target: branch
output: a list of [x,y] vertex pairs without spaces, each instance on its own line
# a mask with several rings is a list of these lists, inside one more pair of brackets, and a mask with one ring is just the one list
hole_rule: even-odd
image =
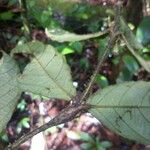
[[112,32],[109,39],[108,44],[102,57],[100,61],[99,59],[99,62],[93,75],[92,76],[90,81],[81,99],[81,101],[85,101],[89,94],[94,83],[96,76],[101,68],[102,66],[102,64],[108,55],[108,54],[113,48],[118,37],[119,34],[120,36],[120,29],[119,31],[120,26],[118,25],[120,25],[119,21],[120,23],[121,12],[121,8],[123,3],[119,0],[116,4],[115,9],[115,21]]
[[26,134],[20,138],[12,144],[8,146],[5,150],[16,150],[19,146],[21,144],[28,140],[35,135],[51,127],[56,126],[60,124],[65,123],[74,119],[79,113],[83,111],[87,111],[90,107],[89,105],[81,105],[77,107],[76,107],[73,105],[70,106],[64,109],[54,118],[47,123],[38,128],[37,128],[34,130]]
[[97,66],[95,72],[94,70],[94,74],[93,74],[89,83],[84,93],[83,94],[82,99],[81,97],[81,101],[85,101],[89,94],[91,90],[95,80],[96,76],[101,68],[104,61],[108,55],[109,53],[113,48],[115,44],[116,38],[117,40],[117,35],[115,34],[113,34],[110,38],[108,42],[108,44],[102,57]]

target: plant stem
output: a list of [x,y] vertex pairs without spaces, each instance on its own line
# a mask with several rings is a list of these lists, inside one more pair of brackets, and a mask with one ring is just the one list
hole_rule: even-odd
[[64,109],[54,118],[47,123],[38,128],[37,128],[34,130],[26,134],[20,138],[12,144],[11,144],[4,150],[16,150],[19,146],[21,144],[28,140],[35,135],[51,127],[56,126],[60,124],[65,123],[72,120],[73,119],[82,111],[84,110],[86,111],[91,107],[88,105],[81,105],[77,107],[75,107],[71,105],[71,106],[68,107]]
[[102,57],[100,61],[99,61],[97,66],[95,70],[93,75],[92,76],[90,81],[84,93],[83,94],[82,99],[81,97],[81,101],[85,101],[89,94],[89,92],[90,92],[95,80],[96,76],[101,68],[102,66],[102,64],[108,55],[109,53],[113,48],[115,44],[116,39],[116,35],[112,35],[114,36],[111,36],[108,42],[108,44],[105,50],[105,52]]
[[119,34],[120,22],[121,13],[122,1],[119,0],[116,4],[115,7],[115,23],[113,27],[113,29],[109,39],[108,44],[102,57],[101,60],[99,60],[98,64],[95,71],[94,70],[94,74],[93,74],[89,83],[84,93],[83,94],[82,99],[81,97],[81,102],[86,100],[87,96],[88,97],[94,83],[96,76],[101,68],[102,66],[102,64],[108,55],[108,54],[113,48],[115,44],[115,42],[117,39]]

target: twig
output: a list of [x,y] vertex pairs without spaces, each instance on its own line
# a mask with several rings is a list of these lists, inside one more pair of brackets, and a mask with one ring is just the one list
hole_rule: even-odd
[[70,106],[64,109],[54,118],[47,123],[38,128],[37,128],[34,130],[26,134],[20,138],[12,144],[8,146],[5,150],[16,150],[19,146],[21,144],[28,140],[35,135],[51,127],[56,126],[60,124],[65,123],[69,121],[70,121],[75,118],[77,114],[84,110],[87,110],[91,107],[88,105],[81,105],[77,107],[71,106]]
[[94,70],[94,74],[93,74],[89,83],[84,93],[83,92],[83,97],[82,95],[81,101],[85,101],[89,94],[89,92],[90,92],[95,80],[96,76],[97,75],[99,71],[102,66],[102,64],[108,55],[108,54],[111,50],[111,48],[112,50],[116,40],[116,35],[112,35],[114,36],[111,36],[108,42],[108,44],[102,57],[97,66],[95,72]]
[[120,25],[119,21],[120,23],[121,9],[122,5],[122,1],[119,0],[116,5],[115,8],[115,22],[113,28],[113,30],[110,36],[110,38],[108,42],[108,44],[102,57],[98,64],[94,73],[92,76],[90,81],[81,99],[81,101],[85,101],[89,94],[94,83],[96,76],[101,68],[102,66],[102,64],[106,58],[108,54],[113,48],[115,44],[115,42],[117,39],[119,34],[120,34],[119,30],[120,26],[118,25]]

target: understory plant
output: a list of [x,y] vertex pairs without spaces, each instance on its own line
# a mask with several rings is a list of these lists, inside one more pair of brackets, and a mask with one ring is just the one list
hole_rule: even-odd
[[[123,46],[127,48],[131,54],[135,57],[141,66],[148,72],[150,72],[150,63],[137,54],[136,49],[143,49],[143,46],[137,41],[132,32],[124,20],[121,14],[122,2],[118,1],[115,6],[115,15],[114,20],[110,28],[102,32],[80,35],[66,31],[62,29],[50,29],[46,28],[45,33],[51,40],[59,42],[70,42],[81,41],[93,38],[98,38],[103,35],[107,35],[109,38],[107,45],[104,50],[103,55],[99,61],[96,69],[91,77],[90,81],[85,90],[82,94],[78,94],[73,84],[69,67],[66,62],[65,57],[56,50],[56,48],[49,44],[44,44],[38,41],[34,41],[19,45],[14,48],[9,55],[2,51],[1,50],[0,69],[0,122],[0,132],[4,129],[11,116],[19,98],[20,98],[22,92],[30,92],[45,97],[65,100],[70,101],[70,105],[62,110],[59,114],[47,123],[36,129],[26,134],[13,143],[8,146],[5,150],[12,150],[18,148],[20,144],[21,144],[36,134],[45,130],[48,128],[70,121],[78,116],[83,112],[89,112],[99,120],[111,130],[126,138],[145,144],[150,144],[150,82],[141,81],[133,82],[127,82],[107,87],[102,90],[99,90],[95,93],[91,95],[91,88],[100,69],[109,52],[112,51],[118,41],[122,42]],[[21,72],[20,69],[13,56],[19,53],[29,55],[30,61]],[[100,143],[103,145],[107,143]]]

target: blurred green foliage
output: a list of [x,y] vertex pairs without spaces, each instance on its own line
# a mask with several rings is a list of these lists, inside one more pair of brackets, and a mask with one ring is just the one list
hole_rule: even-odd
[[138,71],[139,67],[139,65],[134,57],[129,55],[125,55],[123,58],[124,68],[123,66],[122,73],[121,71],[117,80],[117,82],[131,81],[134,74]]
[[98,84],[103,88],[109,85],[108,79],[103,75],[99,74],[97,74],[96,79],[96,83]]
[[29,117],[25,117],[21,119],[17,125],[16,130],[18,134],[22,131],[23,128],[30,128],[30,123],[29,125],[30,118]]
[[[87,4],[68,3],[64,3],[64,1],[58,0],[59,1],[47,0],[27,0],[28,18],[32,28],[42,28],[43,30],[46,28],[61,28],[78,34],[93,33],[99,31],[103,31],[109,27],[114,16],[114,12],[112,8],[107,6],[101,6],[103,7],[95,6],[91,6]],[[80,42],[61,43],[61,44],[51,41],[47,41],[56,47],[58,51],[64,55],[67,55],[68,62],[73,62],[74,61],[72,56],[77,55],[79,58],[79,64],[82,69],[89,70],[92,66],[89,61],[89,59],[84,56],[85,51],[87,42],[84,41]],[[117,44],[115,51],[116,56],[112,60],[113,63],[116,62],[115,65],[121,62],[116,61],[118,58],[122,60],[124,64],[122,69],[119,74],[119,76],[115,79],[118,81],[127,81],[132,80],[133,75],[139,70],[140,66],[136,59],[128,53],[125,53],[120,58],[120,54],[122,55],[122,49],[124,50],[121,44]],[[143,57],[148,60],[150,59],[149,54],[149,39],[150,39],[149,35],[150,27],[149,22],[150,16],[145,16],[139,25],[136,31],[136,38],[140,43],[146,46],[142,49],[138,50],[138,53]],[[93,45],[97,45],[97,49],[95,49],[98,53],[98,57],[100,60],[104,52],[105,47],[107,46],[108,38],[104,36],[105,37],[92,39]],[[102,74],[98,74],[96,81],[102,88],[108,85],[109,83],[108,79]],[[15,14],[10,11],[7,11],[0,13],[0,20],[12,20]],[[24,37],[20,38],[17,36],[13,36],[13,38],[9,40],[15,43],[18,42],[25,42]],[[8,4],[10,6],[14,5],[19,6],[18,0],[10,0]],[[19,109],[24,106],[20,104]],[[134,27],[134,25],[130,24],[131,27]]]
[[92,150],[90,149],[95,150],[106,150],[106,149],[111,147],[113,145],[108,141],[102,141],[98,138],[100,137],[93,138],[95,137],[90,136],[88,133],[82,132],[80,134],[81,139],[83,142],[80,147],[84,150]]
[[3,20],[4,21],[13,19],[14,13],[11,12],[11,11],[8,11],[0,13],[0,20]]
[[0,132],[0,138],[2,141],[7,143],[8,142],[9,142],[8,136],[6,132],[4,131],[2,132]]
[[18,102],[17,109],[19,109],[20,111],[24,111],[26,107],[27,104],[23,98],[19,104]]
[[137,40],[141,43],[145,45],[146,45],[150,44],[150,16],[145,16],[147,17],[144,17],[137,29],[136,34]]

